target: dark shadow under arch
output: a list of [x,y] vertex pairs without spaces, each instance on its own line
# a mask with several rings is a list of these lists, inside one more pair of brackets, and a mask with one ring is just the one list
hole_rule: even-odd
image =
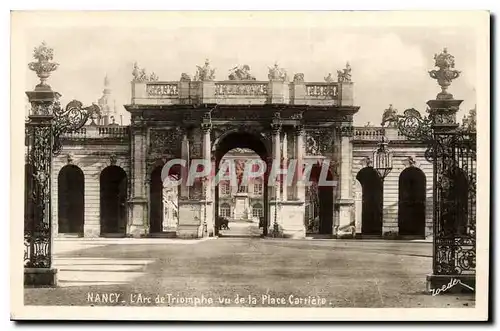
[[402,171],[399,177],[398,219],[399,234],[403,236],[412,236],[425,237],[425,214],[426,192],[426,177],[421,169],[414,167],[409,167]]
[[65,165],[60,171],[58,177],[58,233],[65,233],[82,235],[84,231],[84,175],[82,170],[76,165]]
[[117,166],[108,166],[101,172],[100,179],[100,214],[101,236],[124,236],[126,232],[127,216],[126,202],[127,198],[127,176],[124,170]]
[[371,167],[365,167],[358,172],[356,179],[361,183],[362,189],[362,235],[382,235],[383,215],[383,187],[382,182],[377,172]]
[[163,214],[163,183],[161,177],[161,173],[163,166],[158,166],[151,171],[150,190],[150,204],[149,213],[150,233],[157,233],[162,232]]

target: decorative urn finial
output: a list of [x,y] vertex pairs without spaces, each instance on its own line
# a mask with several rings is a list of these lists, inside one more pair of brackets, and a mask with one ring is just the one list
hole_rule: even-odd
[[455,61],[454,56],[448,53],[447,48],[444,48],[440,54],[435,54],[434,58],[435,62],[435,66],[439,68],[439,70],[433,70],[429,71],[430,78],[436,79],[442,90],[437,96],[437,100],[444,100],[453,99],[453,95],[447,92],[447,88],[451,85],[451,82],[455,79],[459,77],[460,71],[454,69],[455,65]]
[[52,71],[55,71],[59,65],[58,63],[52,62],[54,53],[52,48],[48,47],[44,40],[39,47],[35,47],[33,56],[38,62],[30,62],[28,65],[29,69],[36,72],[37,75],[40,79],[40,84],[36,85],[36,89],[43,89],[50,90],[50,86],[46,82]]

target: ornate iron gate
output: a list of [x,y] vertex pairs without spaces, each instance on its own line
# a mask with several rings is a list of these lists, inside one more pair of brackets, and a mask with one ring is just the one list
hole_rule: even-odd
[[[25,215],[24,230],[24,268],[51,268],[52,264],[51,255],[51,243],[52,237],[51,228],[51,170],[52,156],[58,154],[61,150],[60,136],[64,133],[75,131],[83,126],[93,112],[99,112],[99,108],[96,104],[83,109],[81,101],[72,100],[64,109],[60,105],[59,100],[60,94],[53,91],[46,81],[52,71],[57,70],[58,64],[53,62],[53,50],[44,43],[35,49],[33,56],[38,61],[29,63],[28,68],[36,72],[41,81],[33,91],[26,92],[31,104],[31,111],[25,126],[26,162],[30,170],[26,177],[28,192],[26,192],[27,215]],[[49,285],[35,279],[25,276],[25,284],[32,285]]]
[[384,114],[384,122],[395,122],[400,132],[411,139],[427,142],[426,159],[433,164],[433,235],[433,274],[428,277],[430,288],[434,289],[449,282],[453,278],[460,279],[470,290],[475,282],[476,254],[476,140],[475,109],[471,110],[468,118],[465,118],[461,127],[456,121],[456,115],[462,100],[455,100],[447,90],[453,79],[458,78],[460,72],[454,69],[454,57],[444,49],[442,53],[435,55],[435,66],[440,69],[429,71],[430,76],[437,80],[442,90],[435,100],[427,101],[429,117],[423,117],[416,109],[407,109],[403,115],[397,115],[395,111]]

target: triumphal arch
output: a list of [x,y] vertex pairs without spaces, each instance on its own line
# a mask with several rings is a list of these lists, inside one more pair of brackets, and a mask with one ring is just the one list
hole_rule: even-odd
[[[320,219],[319,232],[328,235],[351,226],[354,218],[352,162],[353,116],[360,108],[354,105],[350,66],[338,71],[335,80],[330,73],[322,82],[307,82],[304,72],[290,75],[277,64],[270,67],[267,80],[259,80],[252,76],[248,65],[236,67],[227,78],[216,79],[216,73],[207,60],[203,66],[199,66],[193,78],[183,72],[179,81],[160,81],[154,73],[149,75],[135,64],[133,74],[131,104],[124,106],[131,115],[131,155],[130,166],[129,233],[138,235],[153,232],[149,227],[162,227],[152,219],[156,206],[152,198],[153,186],[161,185],[161,169],[171,159],[182,159],[188,164],[197,158],[220,166],[220,159],[229,151],[235,148],[251,149],[267,163],[276,162],[285,164],[292,158],[300,164],[312,160],[319,166],[328,160],[328,176],[336,182],[335,186],[320,188]],[[263,235],[277,235],[293,238],[304,238],[306,233],[304,221],[306,188],[297,175],[292,183],[272,182],[267,177],[264,187]],[[175,237],[196,238],[217,235],[218,199],[219,190],[212,184],[209,176],[191,186],[181,180],[178,195],[178,223],[175,227]],[[176,170],[181,178],[185,178],[188,167],[181,167]]]

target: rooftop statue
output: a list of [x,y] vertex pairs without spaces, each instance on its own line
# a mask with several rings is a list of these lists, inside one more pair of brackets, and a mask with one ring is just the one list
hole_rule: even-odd
[[133,82],[154,82],[159,80],[159,77],[153,72],[148,76],[145,69],[143,68],[139,68],[137,62],[134,62],[134,65],[132,73],[133,77]]
[[139,68],[137,62],[134,62],[134,67],[132,73],[134,82],[144,82],[148,81],[148,76],[147,78],[146,72],[144,68]]
[[383,126],[386,124],[384,123],[389,123],[388,126],[396,126],[397,114],[397,110],[393,108],[393,106],[394,105],[390,104],[388,109],[385,109],[383,113],[381,126],[382,125]]
[[287,74],[284,68],[279,68],[277,63],[275,63],[274,66],[269,68],[269,72],[268,76],[269,80],[274,81],[286,81],[287,79]]
[[337,70],[338,82],[351,82],[351,67],[348,61],[346,64],[346,68],[341,70]]
[[159,79],[158,75],[157,75],[153,72],[152,72],[149,78],[149,81],[154,82],[158,81]]
[[186,73],[182,73],[181,76],[180,81],[191,81],[191,77]]
[[334,82],[334,80],[331,73],[328,73],[328,76],[324,77],[325,82],[330,83]]
[[197,66],[197,71],[194,78],[195,81],[211,81],[215,79],[215,70],[210,67],[209,61],[207,58],[203,67]]
[[302,73],[296,73],[293,78],[293,82],[296,83],[303,83],[304,81],[304,74]]
[[256,78],[249,73],[250,69],[251,68],[247,65],[242,65],[244,66],[237,66],[230,70],[231,72],[229,76],[229,80],[256,80]]

